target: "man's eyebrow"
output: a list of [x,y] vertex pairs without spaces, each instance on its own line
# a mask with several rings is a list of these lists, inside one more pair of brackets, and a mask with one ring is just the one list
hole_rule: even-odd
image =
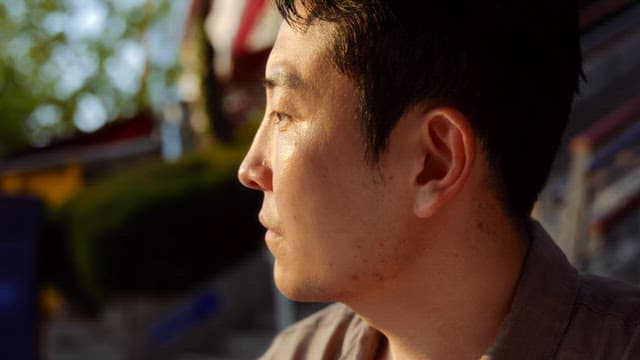
[[280,87],[289,88],[293,89],[301,87],[303,83],[300,77],[293,73],[282,70],[279,70],[274,72],[267,75],[263,81],[263,85],[268,89],[272,89],[276,87]]

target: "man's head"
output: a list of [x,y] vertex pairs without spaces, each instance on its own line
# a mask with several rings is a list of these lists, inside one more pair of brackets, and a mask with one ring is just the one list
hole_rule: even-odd
[[267,107],[264,119],[239,172],[241,182],[265,193],[260,219],[267,229],[267,244],[276,257],[275,276],[277,285],[286,295],[301,300],[338,301],[361,296],[377,285],[392,281],[418,262],[432,262],[432,269],[460,254],[444,232],[455,231],[462,219],[481,213],[482,209],[471,209],[486,196],[493,196],[510,218],[524,220],[544,182],[568,115],[580,68],[575,7],[544,1],[519,6],[505,1],[300,1],[276,0],[285,19],[266,68]]
[[496,190],[515,219],[528,217],[534,202],[546,179],[568,117],[572,100],[577,88],[581,69],[578,36],[577,3],[572,1],[439,0],[435,1],[275,0],[286,21],[302,30],[317,21],[327,21],[336,25],[330,35],[329,56],[338,69],[356,82],[362,109],[362,124],[369,159],[375,161],[385,149],[389,134],[402,114],[426,99],[457,107],[467,117],[490,156]]

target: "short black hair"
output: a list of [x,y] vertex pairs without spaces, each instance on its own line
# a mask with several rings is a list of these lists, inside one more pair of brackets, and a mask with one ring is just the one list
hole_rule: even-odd
[[385,150],[389,135],[399,118],[411,108],[429,99],[455,107],[465,114],[489,157],[497,193],[510,213],[520,220],[527,218],[539,193],[544,185],[559,145],[582,74],[577,1],[537,0],[426,0],[422,1],[380,0],[274,0],[285,21],[295,27],[305,28],[317,20],[335,23],[329,47],[331,62],[357,83],[362,110],[362,121],[367,157],[377,162],[381,153]]

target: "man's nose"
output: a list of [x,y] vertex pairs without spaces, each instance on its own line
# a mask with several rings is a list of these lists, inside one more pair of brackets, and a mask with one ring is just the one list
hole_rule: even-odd
[[272,191],[272,177],[273,175],[271,167],[267,163],[264,158],[256,156],[252,148],[244,159],[239,168],[238,173],[238,179],[245,187],[262,191]]

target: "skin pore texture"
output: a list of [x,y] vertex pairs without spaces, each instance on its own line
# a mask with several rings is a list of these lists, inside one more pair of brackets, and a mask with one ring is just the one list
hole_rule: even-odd
[[328,41],[334,25],[318,21],[303,31],[283,23],[266,68],[267,105],[264,118],[252,145],[239,170],[239,179],[245,186],[264,192],[264,202],[258,218],[267,230],[265,241],[275,258],[274,279],[279,290],[289,298],[301,301],[343,302],[388,338],[388,344],[380,353],[381,358],[406,359],[479,359],[492,344],[508,311],[526,253],[526,236],[510,220],[493,191],[486,155],[464,115],[455,109],[426,103],[415,106],[400,118],[378,163],[372,165],[366,158],[355,82],[337,70],[328,57]]

